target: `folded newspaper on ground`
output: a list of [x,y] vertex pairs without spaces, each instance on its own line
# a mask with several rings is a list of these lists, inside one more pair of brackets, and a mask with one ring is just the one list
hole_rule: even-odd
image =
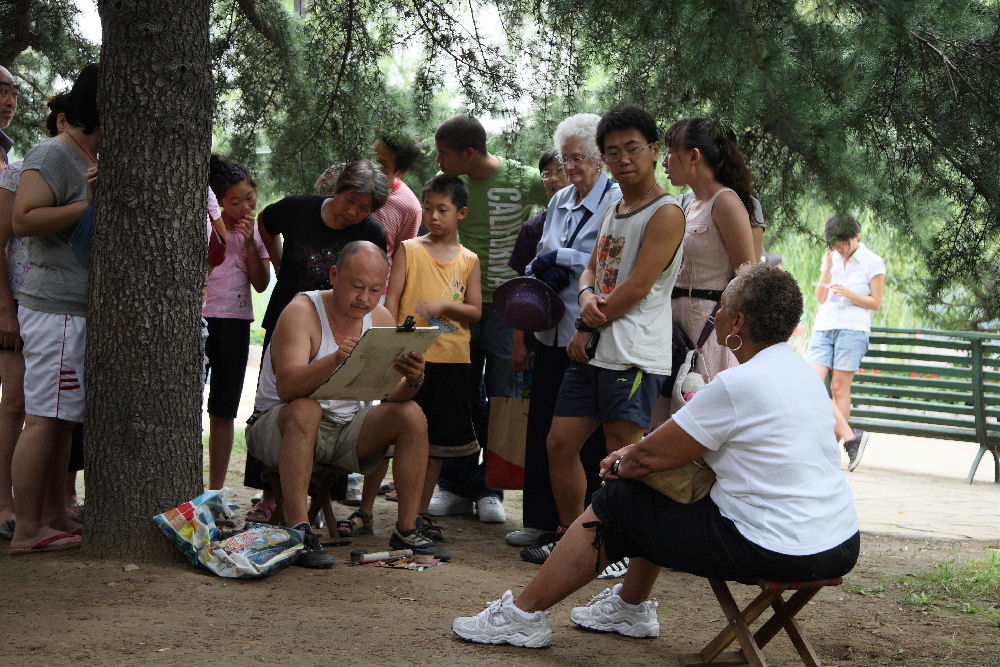
[[303,547],[303,532],[294,529],[265,524],[253,524],[247,529],[224,540],[215,523],[213,512],[220,516],[231,517],[233,512],[228,502],[228,490],[209,490],[190,501],[154,517],[159,527],[192,564],[205,568],[225,578],[258,578],[273,574],[295,560]]
[[401,331],[396,327],[372,327],[364,333],[348,358],[310,397],[319,400],[350,400],[367,401],[384,399],[399,382],[401,375],[393,369],[393,363],[402,354],[409,352],[424,354],[442,332],[438,327],[417,327],[407,331]]

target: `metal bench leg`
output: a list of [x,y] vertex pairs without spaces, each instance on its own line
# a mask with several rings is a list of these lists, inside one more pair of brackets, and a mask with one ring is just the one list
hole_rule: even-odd
[[[967,484],[972,484],[979,465],[984,455],[988,450],[986,446],[981,446],[974,460],[967,479]],[[1000,468],[996,472],[997,479],[995,481],[1000,482]],[[994,452],[994,456],[995,468],[998,461]]]

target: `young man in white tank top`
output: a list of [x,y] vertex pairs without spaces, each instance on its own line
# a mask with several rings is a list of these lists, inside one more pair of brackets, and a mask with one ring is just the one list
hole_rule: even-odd
[[365,474],[378,466],[390,444],[396,443],[394,474],[399,500],[397,521],[389,544],[390,548],[428,549],[443,561],[452,555],[415,526],[426,470],[428,454],[427,424],[421,408],[412,400],[424,379],[423,355],[411,352],[399,356],[393,368],[403,376],[391,393],[375,408],[361,401],[318,401],[308,397],[333,374],[348,357],[367,327],[395,325],[390,313],[378,303],[389,272],[385,254],[375,245],[364,240],[346,244],[330,274],[332,289],[298,294],[281,313],[265,358],[258,389],[253,423],[246,429],[248,451],[279,471],[285,504],[286,524],[305,533],[305,547],[295,565],[324,569],[334,564],[333,558],[324,550],[308,524],[306,499],[314,461]]
[[[551,481],[562,533],[584,510],[586,479],[579,456],[582,445],[596,428],[603,427],[609,453],[640,440],[649,424],[652,407],[670,368],[668,349],[672,337],[670,295],[680,263],[685,218],[677,200],[657,184],[654,173],[660,147],[655,121],[649,113],[634,107],[623,107],[606,112],[597,127],[597,142],[612,173],[621,186],[622,200],[607,209],[591,258],[579,281],[580,317],[577,321],[577,331],[566,348],[572,362],[563,380],[547,442]],[[532,562],[544,561],[554,544],[522,551],[522,557]],[[587,344],[600,335],[591,355]]]

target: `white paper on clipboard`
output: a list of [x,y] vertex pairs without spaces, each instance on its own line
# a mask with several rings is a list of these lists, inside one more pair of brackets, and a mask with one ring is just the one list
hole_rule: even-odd
[[417,327],[410,331],[398,331],[396,327],[372,327],[364,333],[348,358],[326,381],[311,394],[310,398],[321,400],[333,399],[366,401],[383,399],[398,383],[401,376],[393,367],[394,360],[405,352],[425,353],[441,333],[437,327]]

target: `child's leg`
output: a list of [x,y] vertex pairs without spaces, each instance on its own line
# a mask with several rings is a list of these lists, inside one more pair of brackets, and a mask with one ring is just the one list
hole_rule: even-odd
[[209,489],[220,489],[224,486],[234,440],[234,420],[209,414]]
[[423,491],[420,503],[420,513],[427,513],[430,500],[433,495],[438,477],[443,463],[443,459],[434,457],[429,457]]

